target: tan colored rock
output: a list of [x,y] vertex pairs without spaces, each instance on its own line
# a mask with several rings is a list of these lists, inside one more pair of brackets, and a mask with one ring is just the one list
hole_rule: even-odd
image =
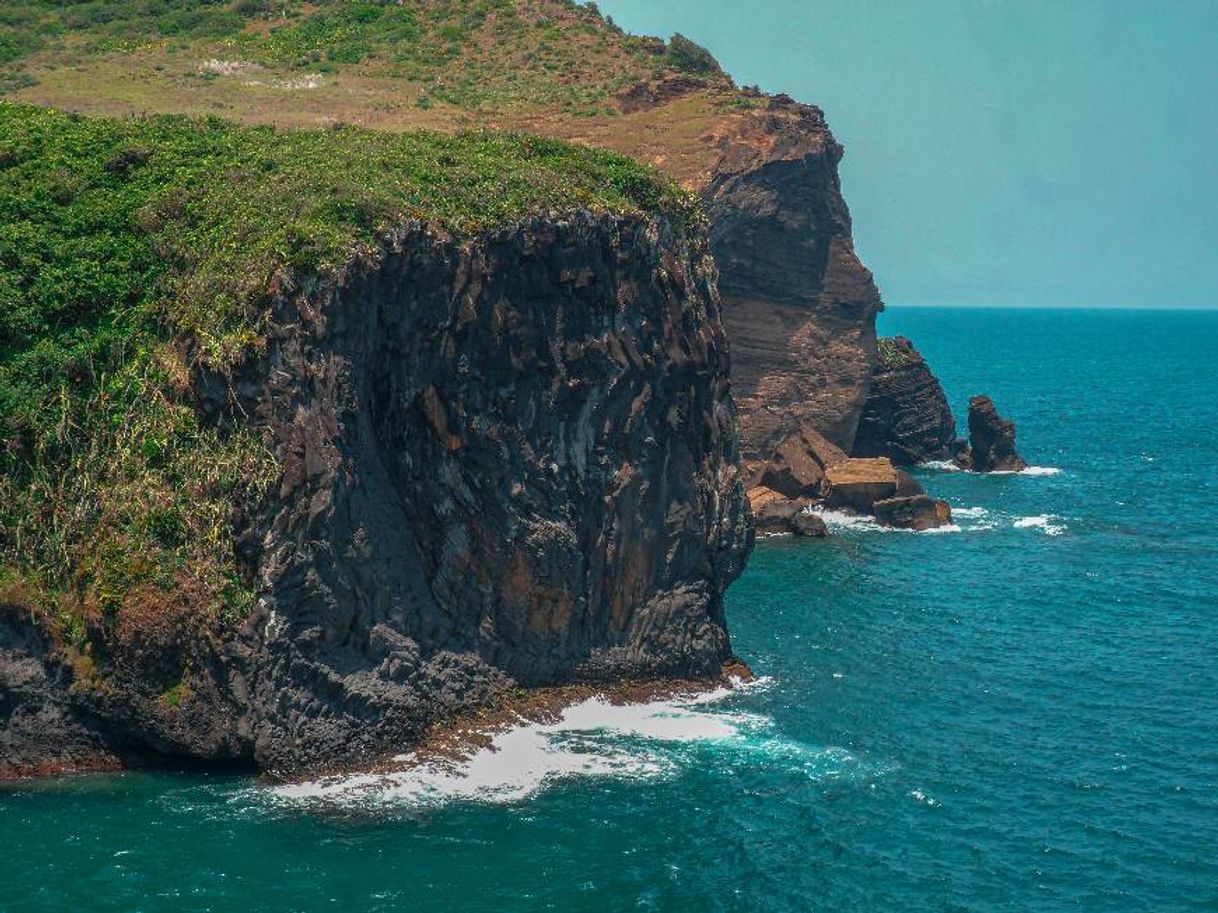
[[790,435],[779,444],[770,460],[763,467],[760,478],[761,484],[790,498],[812,497],[820,495],[826,468],[849,459],[844,452],[805,423],[796,433]]
[[844,508],[864,513],[871,513],[875,502],[896,496],[899,482],[896,469],[887,457],[863,459],[849,459],[834,465],[827,470],[825,480],[825,502],[827,506]]
[[785,500],[783,495],[779,492],[764,486],[756,486],[749,489],[747,493],[750,508],[755,515],[764,507],[768,504],[775,501]]
[[889,498],[875,502],[873,508],[877,521],[886,526],[917,530],[926,530],[952,524],[952,516],[950,507],[945,501],[934,499],[924,494],[914,496]]

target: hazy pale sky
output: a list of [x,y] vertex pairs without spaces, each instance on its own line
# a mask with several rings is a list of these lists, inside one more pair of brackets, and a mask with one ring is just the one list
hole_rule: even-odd
[[891,304],[956,304],[1190,307],[1218,305],[1218,0],[712,0],[601,0],[599,7],[630,32],[668,36],[677,30],[710,48],[737,81],[819,104],[847,153],[841,172],[854,220],[856,245]]

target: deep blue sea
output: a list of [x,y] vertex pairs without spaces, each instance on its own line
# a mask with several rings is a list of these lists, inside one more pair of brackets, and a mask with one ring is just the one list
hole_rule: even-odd
[[829,540],[764,540],[729,597],[735,649],[765,678],[757,686],[697,703],[620,708],[585,703],[557,724],[516,730],[463,770],[340,780],[276,790],[245,777],[132,774],[51,781],[0,790],[0,909],[7,911],[521,911],[530,910],[689,911],[1218,911],[1218,313],[891,309],[881,329],[911,336],[936,370],[961,418],[970,393],[986,392],[1019,426],[1019,448],[1039,472],[991,477],[927,469],[923,482],[955,507],[958,530],[918,535],[835,521]]

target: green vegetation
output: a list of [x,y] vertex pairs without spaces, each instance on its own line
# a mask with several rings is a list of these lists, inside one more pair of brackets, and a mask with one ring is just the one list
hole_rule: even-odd
[[409,3],[379,0],[105,0],[64,3],[53,0],[0,0],[0,93],[16,91],[37,77],[29,65],[34,54],[56,66],[112,54],[142,53],[158,49],[167,54],[241,64],[246,77],[251,66],[284,73],[333,73],[388,77],[414,83],[417,95],[466,109],[502,110],[548,108],[589,116],[601,113],[610,94],[672,68],[727,82],[714,58],[703,48],[678,34],[667,49],[663,42],[627,35],[602,16],[594,5],[561,0],[422,0]]
[[260,344],[269,280],[280,269],[323,275],[373,247],[379,232],[410,217],[440,223],[458,235],[514,222],[532,211],[589,209],[627,214],[665,213],[682,226],[698,216],[694,200],[640,164],[612,154],[524,135],[495,133],[389,135],[344,127],[323,132],[285,131],[171,117],[126,121],[88,118],[0,102],[0,364],[0,603],[17,602],[58,620],[64,639],[82,641],[88,622],[112,623],[135,595],[188,589],[204,598],[214,618],[241,617],[253,598],[234,564],[230,525],[236,506],[256,502],[276,476],[274,462],[252,429],[223,430],[203,425],[189,402],[192,372],[204,368],[225,372]]
[[721,67],[710,51],[677,32],[672,38],[668,46],[668,58],[673,67],[681,71],[698,74],[710,74],[721,73]]
[[887,367],[897,367],[912,360],[910,354],[904,349],[899,346],[893,338],[882,337],[877,339],[877,345],[879,360],[881,364]]

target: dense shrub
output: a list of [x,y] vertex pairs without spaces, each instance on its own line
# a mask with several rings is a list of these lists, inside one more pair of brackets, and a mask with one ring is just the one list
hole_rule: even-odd
[[668,45],[668,60],[673,67],[684,72],[699,74],[721,73],[721,67],[712,54],[705,48],[677,32],[671,39]]

